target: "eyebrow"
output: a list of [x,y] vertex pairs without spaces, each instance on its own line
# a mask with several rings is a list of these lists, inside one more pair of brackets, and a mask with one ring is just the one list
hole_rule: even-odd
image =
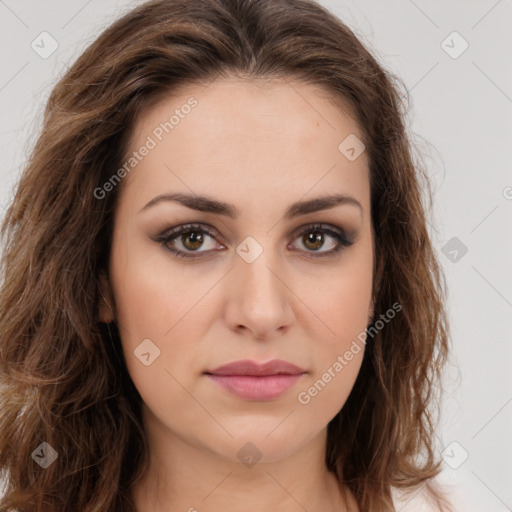
[[[239,217],[240,212],[234,205],[219,201],[209,197],[191,194],[177,193],[167,193],[158,196],[149,201],[140,211],[144,211],[157,204],[163,202],[177,202],[187,207],[198,211],[220,215],[235,219]],[[360,202],[354,197],[344,194],[331,194],[308,200],[296,202],[289,206],[284,215],[285,220],[289,220],[296,217],[332,208],[339,205],[351,205],[359,208],[362,214],[364,210]]]

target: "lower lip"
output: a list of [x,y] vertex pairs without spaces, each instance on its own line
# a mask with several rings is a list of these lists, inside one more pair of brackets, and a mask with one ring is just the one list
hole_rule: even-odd
[[249,400],[269,400],[277,397],[281,395],[296,384],[303,374],[293,375],[278,374],[280,375],[257,376],[223,375],[205,374],[210,378],[216,382],[225,389],[241,398]]

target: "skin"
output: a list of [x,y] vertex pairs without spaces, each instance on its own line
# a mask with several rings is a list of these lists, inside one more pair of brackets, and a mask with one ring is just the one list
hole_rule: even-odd
[[[351,133],[363,138],[355,120],[331,102],[324,91],[315,86],[285,81],[249,81],[231,77],[216,80],[207,86],[187,84],[139,118],[131,138],[130,153],[143,145],[154,129],[192,96],[199,103],[123,180],[115,217],[109,275],[101,277],[106,302],[100,306],[100,321],[117,321],[128,371],[144,402],[144,421],[151,452],[150,470],[134,487],[133,496],[138,512],[181,511],[333,511],[358,510],[352,495],[348,492],[348,503],[341,499],[337,481],[324,465],[328,422],[341,410],[356,380],[365,346],[307,405],[296,398],[324,374],[368,325],[372,310],[373,231],[370,213],[369,167],[366,153],[350,162],[337,147]],[[277,358],[291,362],[307,370],[293,389],[270,401],[249,401],[230,394],[203,373],[235,360],[250,359],[262,362]],[[173,192],[195,193],[233,204],[241,213],[236,219],[193,210],[175,202],[162,201],[140,212],[157,195]],[[346,194],[359,200],[362,210],[348,203],[285,221],[284,210],[292,203],[333,193]],[[203,235],[203,245],[184,235],[167,244],[200,257],[180,260],[154,239],[167,229],[189,223],[210,226],[219,236]],[[307,243],[300,231],[312,223],[321,223],[355,233],[355,242],[331,258],[313,256],[337,247],[338,241],[327,233],[322,243]],[[248,235],[255,239],[264,252],[250,264],[235,251]],[[147,367],[133,353],[144,339],[151,339],[161,354]],[[242,464],[236,453],[250,441],[261,453],[261,459],[251,467]]]

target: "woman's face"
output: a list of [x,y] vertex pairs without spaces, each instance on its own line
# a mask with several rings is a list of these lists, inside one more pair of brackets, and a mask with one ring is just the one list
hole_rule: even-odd
[[[248,451],[263,461],[279,460],[326,432],[325,426],[342,408],[357,377],[364,351],[360,340],[371,314],[373,254],[368,161],[354,137],[363,138],[356,122],[333,105],[315,86],[285,82],[259,83],[233,79],[216,80],[206,87],[188,85],[141,117],[133,133],[116,213],[109,276],[111,308],[101,306],[101,321],[117,320],[128,371],[144,402],[145,420],[161,435],[236,462]],[[243,360],[265,363],[279,358],[302,369],[298,376],[264,377],[233,376],[242,371],[232,369],[229,377],[216,377],[206,374],[225,364]],[[313,200],[333,195],[351,198],[317,210]],[[165,198],[176,193],[189,197],[182,203]],[[172,229],[194,223],[179,235],[167,233]]]

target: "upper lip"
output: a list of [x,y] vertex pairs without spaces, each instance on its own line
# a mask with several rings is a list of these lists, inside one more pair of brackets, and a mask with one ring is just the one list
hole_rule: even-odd
[[237,375],[260,376],[264,376],[281,374],[290,375],[298,375],[306,372],[305,370],[293,364],[283,360],[276,359],[264,363],[260,363],[250,360],[242,360],[233,362],[219,367],[213,370],[206,371],[207,374],[222,375]]

